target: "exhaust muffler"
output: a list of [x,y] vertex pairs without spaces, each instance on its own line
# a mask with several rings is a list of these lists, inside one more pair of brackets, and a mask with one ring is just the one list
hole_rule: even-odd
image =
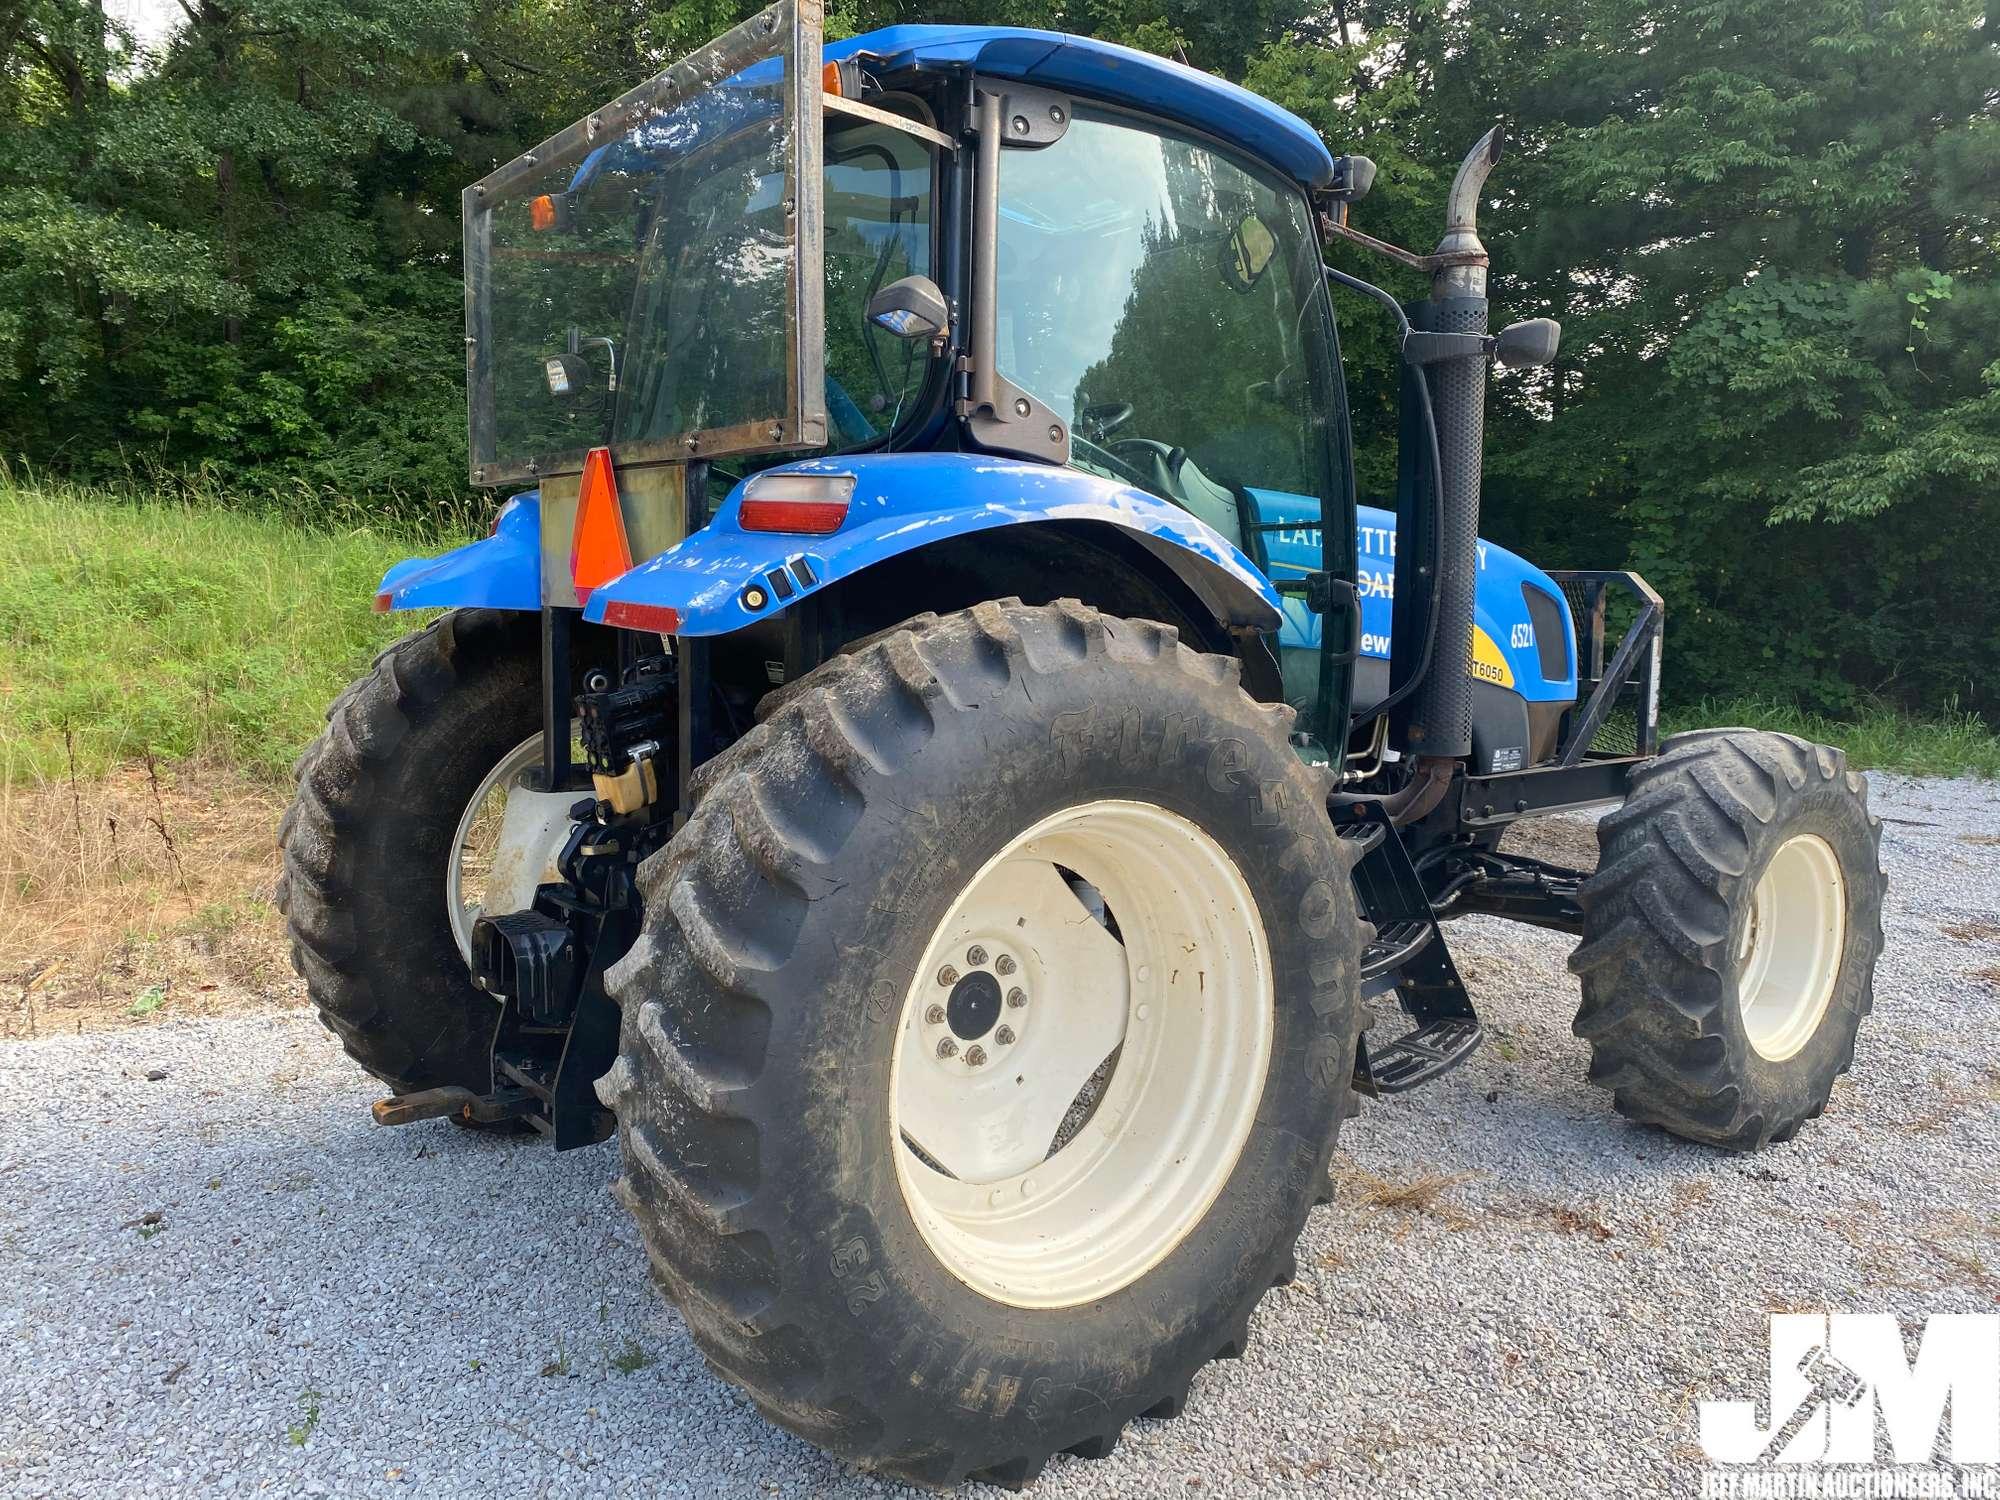
[[1502,129],[1495,125],[1466,155],[1455,176],[1448,196],[1445,232],[1431,258],[1432,292],[1422,320],[1429,332],[1472,336],[1454,352],[1432,357],[1415,378],[1430,379],[1439,439],[1437,578],[1431,581],[1436,635],[1429,674],[1415,695],[1404,726],[1404,740],[1411,752],[1422,758],[1465,758],[1472,752],[1472,680],[1470,666],[1477,575],[1487,355],[1478,343],[1488,331],[1487,253],[1477,231],[1477,207],[1484,182],[1502,152]]

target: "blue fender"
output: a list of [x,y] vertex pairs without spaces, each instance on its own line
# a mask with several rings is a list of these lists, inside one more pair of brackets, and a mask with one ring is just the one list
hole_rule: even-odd
[[539,493],[534,490],[509,499],[497,514],[492,535],[433,558],[409,558],[392,566],[381,580],[375,600],[376,611],[463,606],[532,611],[541,609],[540,512]]
[[[852,474],[856,481],[845,523],[825,537],[744,531],[738,523],[744,485],[738,483],[705,528],[591,594],[583,618],[601,623],[612,606],[623,603],[670,609],[678,614],[678,635],[725,635],[778,612],[800,597],[890,558],[939,541],[996,528],[1034,522],[1101,522],[1120,528],[1167,563],[1225,625],[1272,631],[1280,624],[1280,595],[1237,546],[1180,508],[1143,491],[1076,470],[969,453],[856,454],[783,465],[764,473]],[[765,604],[753,610],[743,600],[753,583]],[[784,568],[784,587],[774,587],[767,576]]]

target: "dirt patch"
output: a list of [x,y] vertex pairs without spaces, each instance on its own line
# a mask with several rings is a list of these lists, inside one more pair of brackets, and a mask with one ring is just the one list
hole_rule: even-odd
[[1522,819],[1510,826],[1503,835],[1499,845],[1501,850],[1577,870],[1595,871],[1598,861],[1598,846],[1594,819],[1572,815]]
[[48,781],[0,787],[0,1039],[143,1025],[165,1018],[295,1006],[302,998],[289,967],[281,922],[272,903],[279,866],[274,839],[286,799],[282,790],[220,769],[142,764],[122,765],[98,781]]
[[1982,918],[1943,925],[1942,930],[1945,936],[1961,942],[1988,942],[2000,940],[2000,924]]
[[1970,845],[1984,847],[2000,847],[2000,834],[1964,834],[1958,836],[1960,842]]
[[1559,1233],[1585,1235],[1600,1241],[1608,1240],[1614,1237],[1614,1232],[1595,1212],[1577,1209],[1563,1204],[1550,1203],[1543,1206],[1540,1216],[1552,1230]]

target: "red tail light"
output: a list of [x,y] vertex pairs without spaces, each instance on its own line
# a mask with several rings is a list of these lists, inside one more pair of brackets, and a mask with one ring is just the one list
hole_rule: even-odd
[[680,613],[676,608],[639,602],[614,600],[606,605],[603,623],[616,627],[654,632],[664,635],[678,634],[682,622]]
[[835,474],[768,472],[753,477],[746,485],[738,516],[738,526],[747,531],[826,535],[838,530],[846,519],[856,480],[852,474]]

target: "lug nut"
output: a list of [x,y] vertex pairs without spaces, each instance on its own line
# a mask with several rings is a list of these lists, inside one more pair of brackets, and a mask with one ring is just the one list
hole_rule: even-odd
[[1010,955],[1002,954],[996,959],[994,967],[1001,976],[1010,975],[1015,972],[1016,964]]
[[967,951],[966,960],[969,965],[976,967],[984,964],[987,960],[987,951],[981,946],[975,945]]
[[946,965],[940,971],[937,977],[938,984],[947,987],[955,985],[959,978],[958,973],[954,967]]
[[957,1043],[949,1037],[939,1041],[937,1045],[937,1056],[942,1059],[948,1059],[956,1055],[958,1051]]
[[986,1060],[986,1053],[982,1047],[974,1045],[965,1053],[965,1061],[968,1066],[978,1067],[984,1064]]
[[1023,990],[1016,988],[1009,991],[1006,1000],[1007,1005],[1011,1008],[1023,1008],[1027,1002],[1027,998]]
[[1012,1044],[1015,1040],[1015,1034],[1010,1026],[1002,1025],[995,1031],[994,1038],[997,1044],[1006,1045]]
[[927,1008],[925,1014],[925,1019],[928,1024],[935,1025],[944,1023],[947,1017],[945,1008],[941,1005],[933,1003]]

